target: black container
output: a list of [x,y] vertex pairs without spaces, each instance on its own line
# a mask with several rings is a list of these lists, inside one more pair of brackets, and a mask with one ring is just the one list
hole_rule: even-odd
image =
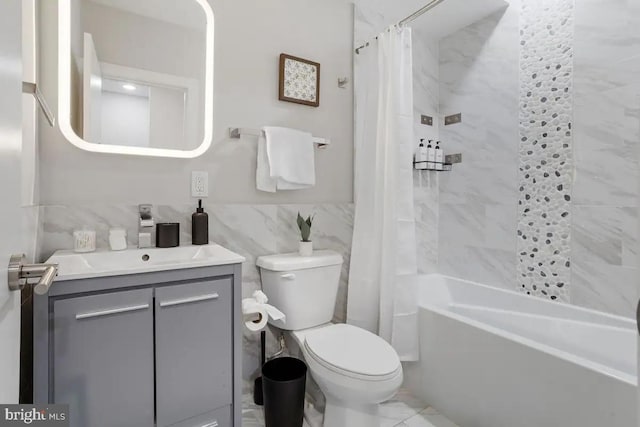
[[202,207],[202,200],[199,200],[199,206],[196,211],[192,216],[192,245],[204,245],[209,243],[208,218],[208,214],[204,212],[204,210]]
[[[254,381],[254,403],[257,405],[262,406],[264,405],[263,390],[263,383],[262,376],[258,376]],[[261,367],[264,366],[266,359],[266,332],[261,330]]]
[[156,226],[156,247],[161,248],[165,248],[178,247],[180,234],[179,223],[158,223]]
[[266,362],[262,368],[262,376],[265,419],[265,427],[299,427],[303,426],[306,377],[307,367],[304,362],[296,358],[282,357]]

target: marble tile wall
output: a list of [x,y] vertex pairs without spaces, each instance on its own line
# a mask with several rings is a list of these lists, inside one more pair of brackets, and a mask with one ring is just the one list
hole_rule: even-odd
[[630,317],[634,316],[638,269],[638,182],[639,168],[637,155],[640,144],[640,35],[640,3],[636,0],[579,0],[575,4],[574,111],[574,138],[575,180],[573,194],[571,303]]
[[519,2],[513,0],[510,7],[442,39],[439,44],[440,61],[440,114],[444,116],[462,112],[462,123],[440,127],[440,138],[446,153],[463,153],[463,163],[454,166],[453,172],[440,173],[438,269],[440,273],[510,289],[515,287],[516,268],[515,259],[518,190],[516,186],[519,154],[518,120]]
[[40,213],[40,206],[27,206],[22,208],[21,234],[23,237],[23,246],[27,260],[30,262],[36,262],[38,255],[38,238],[41,232],[41,224],[39,215]]
[[[354,20],[354,42],[355,46],[360,46],[367,42],[371,42],[376,36],[387,28],[424,6],[424,0],[351,0],[355,7]],[[418,26],[412,25],[413,30]]]
[[[416,150],[421,139],[425,139],[425,145],[431,140],[439,140],[439,134],[439,49],[438,42],[422,32],[417,28],[412,28],[413,39],[414,132],[416,140]],[[440,172],[414,171],[414,204],[416,223],[416,236],[418,269],[419,273],[427,274],[437,272],[438,260],[438,250],[439,184]],[[433,126],[421,124],[421,115],[427,115],[433,118]]]
[[[335,313],[334,321],[344,321],[346,317],[347,284],[353,223],[353,204],[281,205],[227,205],[205,204],[205,210],[209,215],[210,240],[244,256],[247,260],[243,265],[243,297],[250,297],[253,291],[260,288],[260,276],[255,264],[257,257],[262,255],[297,251],[299,236],[295,219],[298,211],[305,215],[316,215],[311,237],[316,249],[331,249],[343,254],[344,261]],[[133,246],[137,245],[137,205],[91,205],[82,207],[74,206],[41,206],[40,211],[41,229],[39,241],[39,259],[44,260],[58,249],[71,249],[73,245],[72,234],[74,229],[84,226],[95,228],[97,232],[97,244],[99,248],[108,248],[108,229],[114,227],[123,227],[127,229],[129,244]],[[181,243],[191,243],[191,216],[196,206],[185,205],[175,206],[160,205],[153,208],[154,218],[159,222],[180,222]],[[244,330],[243,372],[247,380],[257,371],[259,356],[259,334]],[[271,353],[275,352],[275,339],[269,339]]]

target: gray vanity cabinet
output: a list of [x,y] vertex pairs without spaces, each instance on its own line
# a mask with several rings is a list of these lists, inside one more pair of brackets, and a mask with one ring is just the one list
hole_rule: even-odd
[[59,403],[70,404],[71,427],[239,427],[241,415],[241,265],[230,265],[117,276],[55,281],[48,295],[34,297],[34,399],[36,403]]
[[79,427],[144,427],[153,426],[154,378],[153,360],[154,356],[153,329],[153,289],[145,289],[57,300],[53,305],[53,320],[56,330],[53,355],[54,368],[53,373],[54,394],[56,402],[65,402],[77,409],[71,413],[71,425]]
[[164,287],[156,289],[155,310],[157,427],[168,427],[193,416],[203,414],[214,408],[232,405],[232,373],[229,368],[232,364],[232,325],[231,282],[229,278],[207,282]]

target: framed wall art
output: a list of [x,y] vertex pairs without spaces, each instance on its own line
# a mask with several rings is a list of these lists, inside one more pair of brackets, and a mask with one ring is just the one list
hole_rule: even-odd
[[291,102],[315,107],[319,107],[320,95],[320,64],[315,62],[285,54],[280,54],[280,61],[279,88],[279,100],[284,101]]

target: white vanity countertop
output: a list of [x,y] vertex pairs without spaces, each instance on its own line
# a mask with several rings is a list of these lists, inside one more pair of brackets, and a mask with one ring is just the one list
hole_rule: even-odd
[[57,251],[48,259],[46,263],[58,264],[58,274],[56,280],[73,280],[100,277],[113,276],[202,267],[236,264],[244,262],[245,258],[213,242],[207,245],[195,246],[183,246],[172,248],[131,248],[121,251],[100,250],[88,253],[77,253],[71,250],[63,250]]

